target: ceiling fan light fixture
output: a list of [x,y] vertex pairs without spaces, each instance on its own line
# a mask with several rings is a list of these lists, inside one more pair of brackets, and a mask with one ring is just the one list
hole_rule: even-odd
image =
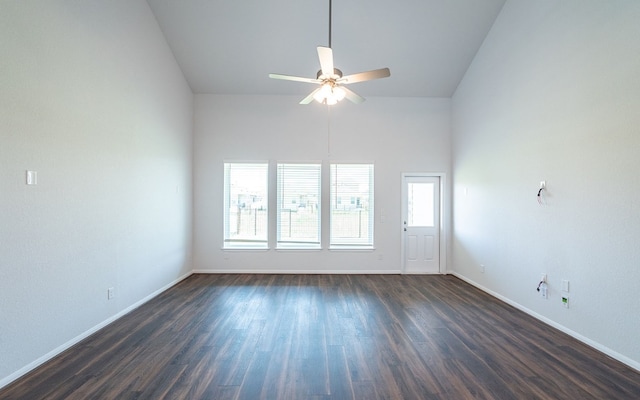
[[345,92],[342,88],[333,85],[329,82],[323,84],[319,90],[313,96],[316,101],[323,104],[331,105],[335,105],[345,97]]

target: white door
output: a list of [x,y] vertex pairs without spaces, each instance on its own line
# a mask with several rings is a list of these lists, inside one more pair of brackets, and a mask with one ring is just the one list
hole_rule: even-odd
[[404,267],[403,272],[409,274],[435,274],[440,273],[440,177],[415,175],[416,176],[404,175],[403,180],[403,189],[402,193],[403,199],[403,257]]

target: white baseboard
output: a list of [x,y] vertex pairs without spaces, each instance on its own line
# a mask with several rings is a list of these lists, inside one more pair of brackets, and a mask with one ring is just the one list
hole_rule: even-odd
[[109,318],[96,325],[46,354],[4,378],[0,380],[0,389],[8,385],[12,382],[19,378],[68,349],[91,335],[106,326],[144,304],[166,290],[192,275],[194,272],[189,272],[152,293],[139,301],[126,308]]
[[640,363],[582,335],[566,327],[531,310],[495,292],[456,272],[451,272],[449,273],[502,301],[557,329],[588,345],[589,346],[619,361],[640,372]]
[[217,269],[213,270],[209,269],[193,270],[193,274],[349,274],[354,275],[359,274],[363,275],[370,274],[381,274],[379,275],[388,274],[401,274],[401,270],[328,270],[324,269],[310,270],[293,270],[285,269],[287,270],[269,269]]

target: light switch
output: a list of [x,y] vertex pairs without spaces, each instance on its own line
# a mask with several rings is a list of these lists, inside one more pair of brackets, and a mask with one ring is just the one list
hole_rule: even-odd
[[37,171],[26,171],[26,184],[29,185],[36,185],[37,183]]
[[567,280],[562,280],[562,291],[569,293],[569,281]]

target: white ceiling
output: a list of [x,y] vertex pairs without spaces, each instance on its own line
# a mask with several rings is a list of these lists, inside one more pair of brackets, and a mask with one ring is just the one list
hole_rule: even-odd
[[[268,79],[269,72],[315,78],[319,65],[316,46],[328,46],[329,0],[147,0],[194,93],[233,94],[294,94],[303,97],[314,88],[310,84]],[[351,85],[351,89],[364,96],[415,97],[451,97],[506,0],[333,0],[332,42],[335,64],[345,75],[385,67],[390,67],[392,77]]]

